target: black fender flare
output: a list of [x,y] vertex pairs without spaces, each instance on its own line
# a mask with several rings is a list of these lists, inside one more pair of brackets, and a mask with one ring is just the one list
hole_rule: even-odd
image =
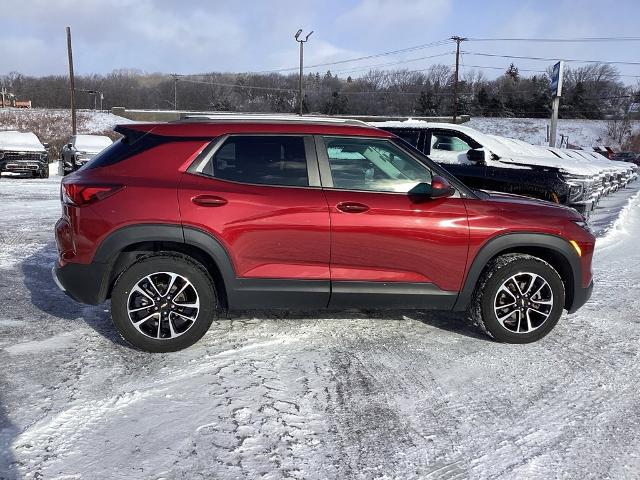
[[118,258],[123,251],[133,245],[146,242],[173,242],[197,248],[210,257],[211,261],[215,263],[221,275],[226,289],[232,288],[235,283],[236,277],[231,257],[220,241],[210,234],[199,229],[178,224],[138,224],[123,227],[111,233],[102,241],[95,254],[92,263],[103,272],[97,295],[98,303],[104,301],[107,297],[110,285],[113,280],[113,269]]
[[484,244],[472,262],[465,279],[462,289],[454,306],[454,310],[463,311],[467,309],[471,301],[476,286],[484,269],[490,260],[503,252],[509,251],[520,248],[543,248],[550,251],[564,259],[569,266],[569,272],[572,276],[572,288],[567,292],[567,308],[571,311],[577,292],[581,287],[582,279],[580,258],[571,244],[565,239],[556,235],[541,233],[507,233],[492,238]]

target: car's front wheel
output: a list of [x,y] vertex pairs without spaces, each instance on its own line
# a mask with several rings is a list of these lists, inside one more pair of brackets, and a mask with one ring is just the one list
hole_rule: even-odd
[[216,291],[213,280],[203,266],[189,257],[182,255],[167,253],[161,253],[145,257],[133,264],[118,278],[112,293],[112,318],[117,329],[124,339],[136,347],[151,352],[167,352],[180,350],[191,346],[204,336],[217,314],[218,306]]
[[469,312],[471,319],[493,338],[499,341],[509,343],[528,343],[536,341],[548,334],[558,322],[563,312],[565,301],[565,293],[564,284],[558,272],[547,262],[534,256],[522,254],[506,254],[493,260],[487,265],[474,293]]

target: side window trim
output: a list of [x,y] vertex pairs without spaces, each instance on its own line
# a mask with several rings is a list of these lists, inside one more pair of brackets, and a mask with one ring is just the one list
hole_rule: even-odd
[[213,139],[211,141],[200,153],[186,171],[190,173],[195,173],[203,175],[203,170],[207,164],[229,137],[230,135],[227,134]]
[[318,164],[319,169],[321,186],[324,188],[332,188],[334,187],[326,145],[323,136],[319,135],[315,135],[314,137],[316,148]]
[[[235,183],[273,187],[302,188],[316,188],[321,187],[320,175],[318,165],[317,150],[314,144],[314,136],[306,134],[266,133],[233,133],[224,135],[215,138],[205,147],[188,168],[187,172],[200,175],[222,181],[227,181]],[[307,166],[308,186],[282,185],[275,185],[258,183],[242,182],[234,182],[231,180],[221,179],[203,173],[204,169],[221,147],[226,143],[229,138],[243,136],[254,136],[276,137],[289,136],[302,138],[304,143],[305,155]]]

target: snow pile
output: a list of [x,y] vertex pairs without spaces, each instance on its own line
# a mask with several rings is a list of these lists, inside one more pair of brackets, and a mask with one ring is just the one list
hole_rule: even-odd
[[[550,119],[538,118],[501,118],[473,117],[465,125],[486,133],[519,139],[535,145],[548,145],[546,138],[547,127]],[[558,124],[557,138],[559,143],[562,134],[568,137],[569,144],[590,147],[603,144],[614,147],[620,147],[614,139],[609,138],[607,131],[607,120],[601,120],[559,119]],[[634,131],[640,130],[640,121],[634,121],[633,126]]]
[[633,240],[632,235],[636,235],[640,230],[639,226],[633,223],[639,220],[636,210],[638,210],[640,201],[640,191],[630,198],[627,204],[620,213],[617,219],[610,228],[606,231],[606,235],[602,239],[598,240],[598,248],[601,250],[610,249],[615,247],[626,241]]

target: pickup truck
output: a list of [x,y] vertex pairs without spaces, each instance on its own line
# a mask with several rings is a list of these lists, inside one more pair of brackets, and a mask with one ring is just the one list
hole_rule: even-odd
[[404,121],[370,122],[371,125],[395,134],[437,162],[471,188],[518,194],[571,206],[587,217],[593,208],[599,184],[597,178],[598,168],[588,161],[582,162],[572,157],[560,158],[549,151],[543,152],[541,148],[502,137],[491,136],[465,126],[441,123],[408,120]]
[[8,172],[42,178],[49,178],[49,163],[48,154],[44,145],[39,140],[35,134],[31,132],[5,131],[0,131],[0,175],[4,172]]

